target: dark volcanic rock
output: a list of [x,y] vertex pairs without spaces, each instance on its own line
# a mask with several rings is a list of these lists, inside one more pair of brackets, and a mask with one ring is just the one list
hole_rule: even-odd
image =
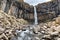
[[[34,20],[34,7],[33,6],[28,4],[28,3],[23,2],[23,0],[0,0],[1,10],[5,11],[6,12],[11,15],[15,16],[17,18],[22,18],[28,20]],[[58,0],[52,0],[52,1],[40,4],[39,4],[36,6],[38,15],[38,19],[39,21],[43,21],[49,19],[51,19],[55,17],[59,14],[60,10],[60,1]]]
[[[23,2],[23,0],[0,0],[0,7],[2,11],[3,9],[3,11],[16,17],[17,18],[24,18],[25,19],[27,17],[28,20],[29,18],[29,13],[33,13],[34,9],[33,11],[33,6],[31,6],[27,3]],[[27,15],[27,16],[26,16],[26,15]]]
[[[23,2],[23,0],[0,0],[0,9],[7,13],[16,17],[17,18],[22,18],[26,20],[31,21],[31,20],[34,21],[34,7],[33,6],[28,4],[28,3]],[[59,14],[60,14],[60,1],[58,0],[54,0],[52,1],[40,4],[39,3],[36,7],[37,9],[38,21],[43,21],[49,19],[51,19],[55,17]]]
[[[50,2],[42,3],[42,4],[39,4],[36,7],[37,8],[38,18],[39,20],[44,20],[45,19],[46,20],[46,19],[51,19],[55,17],[58,15],[59,11],[58,11],[59,9],[58,9],[58,1],[56,0],[55,1],[50,1]],[[43,17],[43,18],[42,17]],[[42,19],[41,18],[42,18]]]

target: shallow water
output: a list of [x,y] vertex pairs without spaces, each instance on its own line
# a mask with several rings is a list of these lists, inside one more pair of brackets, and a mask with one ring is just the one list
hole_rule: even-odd
[[17,31],[18,35],[17,34],[18,39],[16,40],[30,40],[30,37],[26,34],[29,34],[30,31],[28,30],[24,31]]

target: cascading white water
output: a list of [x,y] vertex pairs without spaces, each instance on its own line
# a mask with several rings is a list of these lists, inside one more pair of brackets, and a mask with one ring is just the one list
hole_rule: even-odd
[[34,37],[32,36],[33,34],[33,30],[32,32],[30,28],[30,31],[29,28],[27,29],[26,30],[26,31],[19,30],[21,31],[17,30],[16,29],[17,36],[17,40],[31,40],[31,37]]
[[[17,39],[18,40],[32,40],[30,39],[34,36],[31,35],[34,35],[33,31],[32,31],[28,29],[25,30],[27,31],[20,31],[22,30],[18,31],[16,29],[17,34],[18,32]],[[37,5],[36,1],[37,1],[39,0],[34,0],[32,5],[34,6],[34,17],[35,21],[34,19],[34,24],[37,25],[38,23],[37,12],[35,5]],[[32,0],[30,3],[28,1],[26,2],[30,4],[31,4]],[[30,1],[31,0],[29,0],[29,1]]]
[[35,25],[38,24],[37,16],[36,7],[35,7],[37,4],[47,2],[52,0],[25,0],[23,1],[29,4],[34,6],[34,14],[35,24],[34,22]]
[[33,24],[37,25],[38,24],[37,13],[35,5],[34,7],[34,15],[35,23]]

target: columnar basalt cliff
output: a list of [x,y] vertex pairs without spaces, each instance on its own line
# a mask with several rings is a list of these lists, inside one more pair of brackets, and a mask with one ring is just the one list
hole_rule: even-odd
[[[0,0],[0,9],[7,13],[16,17],[17,18],[21,18],[31,21],[29,20],[34,20],[34,7],[33,6],[28,4],[29,3],[26,3],[22,0]],[[36,5],[38,16],[38,20],[41,21],[39,20],[43,21],[49,19],[51,19],[55,17],[59,14],[60,10],[60,0],[51,0],[53,1],[43,3]]]
[[1,0],[0,3],[1,10],[2,10],[7,13],[16,17],[16,18],[20,18],[29,19],[33,19],[33,17],[32,17],[34,12],[32,4],[31,6],[27,3],[26,3],[22,0]]
[[35,7],[37,7],[38,19],[40,20],[44,19],[43,20],[47,19],[51,19],[55,17],[59,14],[59,2],[60,4],[59,0],[51,0],[53,1],[42,3],[43,4],[39,4]]

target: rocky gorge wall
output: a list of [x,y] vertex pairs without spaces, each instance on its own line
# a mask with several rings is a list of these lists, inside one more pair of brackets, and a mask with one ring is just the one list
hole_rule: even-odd
[[[31,6],[27,3],[23,2],[23,0],[0,0],[0,6],[1,8],[0,9],[7,13],[16,17],[17,18],[22,18],[26,20],[30,20],[28,21],[33,20],[34,20],[34,9],[32,5]],[[38,15],[38,19],[39,21],[43,21],[49,19],[51,19],[55,17],[59,14],[60,10],[60,1],[58,0],[52,0],[52,1],[40,4],[36,5]]]
[[7,13],[16,17],[17,18],[23,18],[23,19],[27,20],[31,21],[29,20],[34,20],[34,15],[33,17],[34,13],[33,6],[31,6],[27,3],[26,3],[21,0],[1,0],[0,3],[1,3],[0,6],[1,8],[0,9]]
[[60,4],[59,0],[51,0],[53,1],[42,3],[43,4],[39,4],[36,6],[38,15],[38,20],[42,20],[43,19],[44,20],[51,19],[55,17],[60,14],[59,12],[60,12],[59,8],[60,10],[59,6]]

